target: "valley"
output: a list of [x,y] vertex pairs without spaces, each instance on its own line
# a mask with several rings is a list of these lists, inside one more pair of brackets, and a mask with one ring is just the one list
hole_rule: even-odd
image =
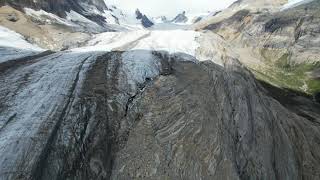
[[259,179],[272,180],[282,179],[299,180],[306,179],[315,180],[320,178],[320,106],[319,102],[320,84],[319,80],[320,46],[320,0],[288,2],[284,0],[261,1],[239,0],[224,10],[204,13],[197,16],[183,12],[172,18],[148,16],[138,9],[129,12],[100,0],[53,0],[26,1],[6,0],[0,2],[0,180],[26,180],[66,179],[75,180],[98,179],[126,180],[131,179],[179,179],[184,180],[211,179],[216,180],[225,179],[236,180]]

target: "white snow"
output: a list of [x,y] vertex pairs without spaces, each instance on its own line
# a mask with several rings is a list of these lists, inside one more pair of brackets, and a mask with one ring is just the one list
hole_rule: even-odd
[[41,48],[26,41],[23,36],[9,29],[2,26],[0,26],[0,63],[10,60],[32,55],[45,50]]
[[106,21],[109,22],[121,25],[123,27],[124,27],[129,30],[141,30],[145,28],[142,25],[140,20],[136,19],[136,16],[134,11],[130,11],[126,10],[126,11],[118,9],[117,7],[113,6],[111,6],[107,12],[106,10],[104,16],[107,18]]
[[109,24],[114,24],[119,25],[119,22],[116,18],[111,11],[105,10],[103,14],[102,15],[106,18],[106,22]]
[[[89,62],[94,60],[98,54],[93,54],[87,53],[83,54],[79,53],[69,53],[61,52],[49,56],[36,63],[22,67],[16,71],[12,71],[0,81],[0,92],[9,93],[5,102],[7,107],[4,111],[0,113],[0,166],[1,172],[12,172],[16,171],[16,161],[25,156],[25,153],[36,159],[39,154],[31,148],[44,148],[44,144],[40,144],[36,147],[30,146],[35,136],[43,138],[43,142],[46,142],[53,127],[58,122],[53,113],[61,112],[75,80],[82,63],[86,60],[79,74],[79,82],[75,88],[76,94],[80,89],[80,83],[84,78],[84,74],[90,64]],[[47,123],[49,131],[43,131],[41,136],[37,135],[38,131]],[[7,123],[10,117],[14,117],[14,123]]]
[[72,10],[70,12],[66,12],[67,16],[66,19],[72,22],[79,22],[84,23],[95,26],[99,26],[99,25],[83,16],[80,14]]
[[172,30],[170,31],[151,31],[150,36],[140,40],[136,46],[132,49],[153,50],[167,51],[170,53],[183,53],[195,56],[196,50],[199,46],[199,44],[196,40],[196,38],[200,36],[200,32],[181,30]]
[[194,13],[186,14],[187,18],[188,16],[188,21],[184,24],[189,24],[189,25],[193,24],[196,19],[199,18],[204,18],[209,16],[210,14],[210,12],[206,12],[208,13]]
[[24,57],[34,55],[40,52],[30,51],[21,49],[9,48],[0,47],[0,63],[2,63],[11,60],[15,60]]
[[283,10],[291,8],[293,8],[302,4],[308,3],[314,0],[289,0],[288,3],[283,6],[282,9]]
[[164,31],[171,30],[187,30],[191,29],[191,26],[187,24],[181,24],[166,22],[168,23],[160,23],[154,24],[151,28],[150,26],[149,30],[166,30]]
[[163,31],[157,30],[153,31],[143,30],[138,31],[118,32],[108,32],[96,35],[94,39],[89,42],[87,47],[72,49],[72,51],[78,51],[82,52],[87,51],[100,51],[123,50],[150,50],[167,51],[170,53],[184,53],[190,55],[195,56],[197,48],[200,46],[196,40],[202,33],[189,30],[179,30]]
[[157,17],[153,17],[152,20],[155,24],[166,23],[168,21],[165,16],[159,16]]
[[122,88],[127,90],[132,95],[138,91],[137,84],[144,82],[146,78],[154,78],[159,74],[160,68],[160,62],[159,58],[152,54],[152,51],[165,51],[171,54],[178,54],[188,61],[195,61],[196,51],[201,45],[196,41],[201,34],[202,33],[189,30],[181,30],[161,31],[157,30],[153,31],[145,30],[137,30],[139,31],[117,32],[108,32],[99,34],[94,37],[94,39],[89,42],[87,47],[78,48],[70,50],[72,52],[82,52],[107,51],[111,51],[115,50],[126,51],[122,56],[122,60],[123,76],[119,76],[126,78],[121,80],[128,82],[128,86]]
[[43,49],[26,41],[23,36],[9,29],[2,26],[0,26],[0,47],[10,47],[20,49],[35,51],[43,51]]
[[78,52],[102,51],[111,51],[133,43],[137,41],[147,35],[148,35],[149,31],[143,30],[140,30],[136,31],[116,32],[107,32],[99,34],[96,35],[92,40],[88,42],[88,46],[79,48],[72,49],[71,51]]
[[159,75],[161,67],[161,65],[160,60],[151,53],[151,51],[143,50],[136,50],[134,51],[129,51],[122,54],[122,71],[124,79],[128,84],[129,86],[129,90],[127,87],[123,87],[123,91],[127,91],[133,95],[137,92],[138,89],[137,84],[141,84],[141,83],[145,82],[146,78],[150,78],[151,79]]
[[28,16],[31,16],[35,18],[41,19],[41,17],[45,17],[46,23],[50,24],[54,22],[55,23],[61,24],[69,26],[75,26],[75,24],[66,20],[66,19],[61,18],[55,14],[49,13],[43,10],[38,10],[38,11],[28,8],[24,8],[25,11]]

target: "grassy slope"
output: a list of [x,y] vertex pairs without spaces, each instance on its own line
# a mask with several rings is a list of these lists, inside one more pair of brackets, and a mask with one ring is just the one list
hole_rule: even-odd
[[[313,71],[320,68],[320,60],[316,60],[317,63],[309,63],[306,61],[301,61],[306,63],[296,64],[290,64],[290,54],[282,52],[278,59],[276,59],[267,55],[274,53],[276,54],[280,52],[269,52],[269,50],[261,49],[261,55],[264,59],[265,66],[258,68],[251,69],[254,73],[258,79],[262,80],[275,85],[279,87],[288,88],[294,90],[301,91],[309,94],[313,94],[320,91],[320,79],[314,79],[309,76],[309,72]],[[320,19],[320,0],[316,0],[311,3],[300,6],[288,11],[280,12],[272,18],[278,20],[272,23],[272,28],[276,28],[273,31],[280,30],[288,25],[298,23],[299,18],[306,16],[311,16],[315,19]],[[308,10],[308,14],[305,14],[307,8]]]
[[284,53],[280,58],[275,61],[270,60],[265,57],[265,66],[258,69],[251,69],[254,73],[258,79],[262,80],[275,85],[279,87],[282,87],[294,90],[301,91],[305,92],[309,94],[313,94],[320,91],[320,79],[314,79],[309,76],[309,72],[320,68],[320,62],[314,63],[290,64],[290,56],[288,53]]

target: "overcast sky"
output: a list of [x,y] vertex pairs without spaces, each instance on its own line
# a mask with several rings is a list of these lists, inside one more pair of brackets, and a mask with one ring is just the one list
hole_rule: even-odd
[[138,8],[145,14],[151,16],[158,16],[163,15],[171,17],[184,10],[188,12],[196,13],[203,12],[218,10],[226,7],[236,0],[105,0],[108,5],[112,4],[122,9],[129,10],[134,10]]

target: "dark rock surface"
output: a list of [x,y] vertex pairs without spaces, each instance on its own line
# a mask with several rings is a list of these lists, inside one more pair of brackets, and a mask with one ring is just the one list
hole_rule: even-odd
[[13,13],[8,15],[7,16],[7,20],[12,21],[10,22],[15,22],[19,20],[19,19],[15,13]]
[[155,24],[153,22],[149,20],[149,18],[145,15],[144,14],[141,20],[142,25],[147,28],[151,27]]
[[316,92],[318,93],[315,93],[314,98],[316,102],[320,103],[320,92]]
[[170,55],[164,52],[136,51],[127,52],[93,53],[84,53],[62,52],[14,61],[20,65],[16,67],[7,65],[3,67],[4,72],[0,76],[0,179],[140,179],[264,179],[268,180],[285,179],[320,179],[320,118],[318,106],[310,106],[314,102],[306,97],[300,96],[294,100],[306,108],[296,112],[275,96],[271,97],[272,88],[260,85],[247,70],[242,67],[235,59],[227,59],[225,68],[210,62],[193,62],[183,59],[182,54]]
[[143,14],[141,13],[139,9],[136,9],[135,13],[136,15],[137,20],[138,19],[142,19],[143,18]]
[[[300,63],[308,61],[313,61],[311,62],[319,61],[319,52],[314,50],[320,47],[319,41],[320,37],[319,29],[320,21],[320,0],[315,0],[315,1],[293,8],[272,13],[253,12],[253,13],[246,9],[238,11],[230,17],[221,21],[210,24],[203,29],[211,30],[223,36],[228,40],[235,40],[240,41],[242,46],[250,46],[256,48],[261,48],[262,52],[269,50],[280,50],[280,55],[276,55],[277,58],[285,53],[292,54],[292,63]],[[269,55],[274,58],[275,54],[271,52]],[[267,52],[265,56],[269,56]],[[225,29],[229,29],[226,32]]]
[[176,23],[186,23],[188,20],[188,16],[187,18],[186,13],[184,10],[182,13],[178,14],[175,18],[171,20],[171,22]]
[[136,19],[140,20],[143,26],[143,27],[148,28],[154,25],[154,23],[145,15],[140,12],[138,8],[135,12],[136,16]]
[[[250,12],[250,11],[245,9],[237,12],[229,18],[223,21],[217,22],[218,23],[209,24],[208,26],[204,27],[205,30],[218,31],[223,28],[227,26],[231,26],[233,27],[238,23],[243,22],[244,18],[248,16]],[[241,32],[242,29],[236,29]]]
[[[26,7],[38,10],[42,9],[48,12],[50,12],[56,14],[61,17],[65,17],[66,16],[66,12],[74,11],[104,27],[106,22],[104,17],[100,14],[104,11],[108,9],[104,1],[102,0],[39,0],[35,1],[29,0],[3,0],[0,2],[0,6],[5,5],[9,5],[13,7],[22,11]],[[102,12],[100,13],[93,12],[90,6],[95,8],[99,11]]]

